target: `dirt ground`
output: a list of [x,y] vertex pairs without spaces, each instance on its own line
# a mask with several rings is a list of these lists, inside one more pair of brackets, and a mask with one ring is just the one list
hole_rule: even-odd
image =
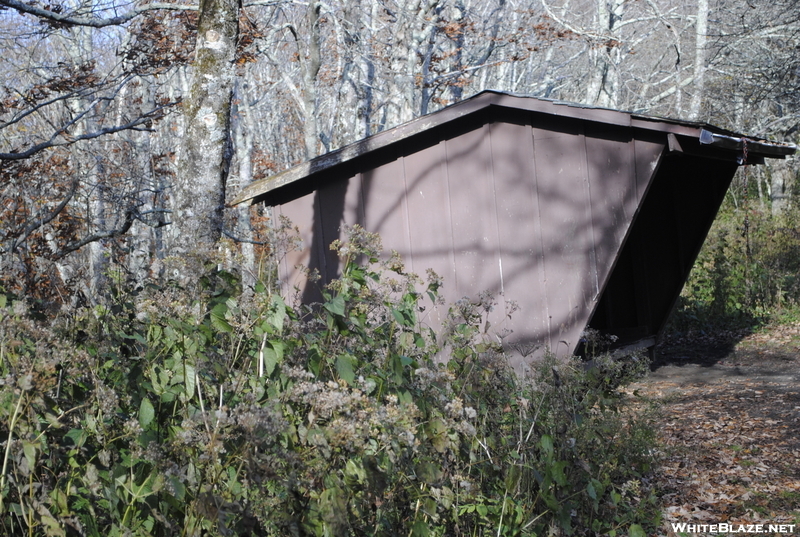
[[650,376],[632,388],[660,403],[659,431],[663,461],[653,483],[662,500],[664,521],[660,536],[690,535],[673,531],[673,523],[706,524],[765,524],[794,524],[793,533],[800,536],[800,323],[748,333],[729,333],[708,337],[702,334],[687,338],[671,337],[656,349],[656,361]]

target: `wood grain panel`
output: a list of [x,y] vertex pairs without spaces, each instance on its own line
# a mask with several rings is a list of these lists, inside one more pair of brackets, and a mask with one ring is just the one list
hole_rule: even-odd
[[[427,269],[431,269],[444,279],[444,287],[441,292],[449,302],[455,294],[455,262],[454,258],[449,197],[447,178],[445,144],[441,142],[402,159],[402,165],[409,219],[410,251],[415,272],[424,277]],[[446,306],[431,308],[424,318],[434,327],[441,326],[446,317]]]
[[500,273],[494,186],[491,176],[491,151],[488,135],[488,126],[446,141],[447,170],[456,273],[455,284],[457,296],[473,296],[485,290],[499,292]]
[[517,354],[527,355],[532,349],[532,345],[545,343],[549,345],[548,332],[548,316],[542,243],[541,223],[536,195],[536,172],[534,163],[533,140],[531,126],[503,123],[491,124],[492,170],[496,196],[496,209],[499,241],[500,277],[500,287],[504,294],[504,298],[516,301],[520,308],[510,320],[498,327],[501,331],[506,326],[514,332],[508,338]]
[[538,200],[542,226],[542,238],[549,319],[550,349],[558,355],[570,354],[577,344],[588,316],[597,279],[596,262],[593,243],[585,142],[582,132],[555,132],[534,128],[534,141]]

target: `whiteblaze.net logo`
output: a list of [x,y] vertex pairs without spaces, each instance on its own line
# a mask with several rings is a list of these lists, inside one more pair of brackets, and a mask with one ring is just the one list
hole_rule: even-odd
[[728,523],[706,524],[672,523],[672,528],[675,533],[721,533],[723,534],[752,533],[790,534],[794,532],[796,524],[732,524]]

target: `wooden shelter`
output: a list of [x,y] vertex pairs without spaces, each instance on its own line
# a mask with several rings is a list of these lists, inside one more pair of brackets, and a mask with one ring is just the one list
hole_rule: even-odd
[[[707,125],[487,91],[437,112],[376,135],[250,185],[233,202],[265,202],[299,226],[305,249],[288,256],[280,272],[289,289],[298,286],[307,302],[320,295],[296,267],[301,264],[319,270],[324,282],[338,276],[338,258],[327,246],[339,236],[343,224],[358,224],[381,235],[385,247],[401,253],[409,270],[422,274],[430,267],[444,278],[444,296],[449,302],[487,289],[519,304],[519,310],[508,320],[499,306],[491,322],[509,348],[546,347],[561,355],[579,351],[582,332],[588,327],[617,336],[619,346],[652,346],[664,327],[738,166],[793,154],[795,146],[751,138]],[[433,307],[428,320],[436,326],[447,312]]]

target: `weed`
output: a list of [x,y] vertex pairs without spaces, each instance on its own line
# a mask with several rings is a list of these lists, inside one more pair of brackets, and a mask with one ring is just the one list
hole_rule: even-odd
[[380,262],[378,237],[354,228],[349,241],[335,244],[344,262],[343,276],[324,289],[322,304],[292,306],[263,281],[252,293],[243,293],[238,278],[206,259],[204,276],[192,282],[153,282],[142,290],[128,289],[118,280],[113,303],[62,316],[49,324],[32,320],[0,294],[0,438],[5,438],[0,496],[0,527],[5,535],[186,535],[444,535],[645,534],[660,523],[654,493],[649,484],[654,436],[645,413],[625,413],[621,386],[648,369],[642,357],[596,357],[590,365],[549,357],[535,366],[535,375],[523,382],[509,367],[503,349],[484,334],[487,298],[453,304],[444,333],[435,335],[418,317],[425,298],[438,302],[439,278],[432,274],[427,282],[405,272],[398,258]]

